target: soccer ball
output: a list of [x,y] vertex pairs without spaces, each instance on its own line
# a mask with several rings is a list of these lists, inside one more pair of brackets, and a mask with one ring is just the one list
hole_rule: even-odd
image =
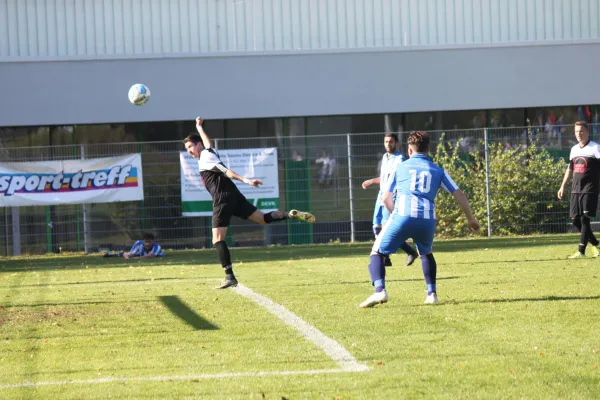
[[143,105],[147,103],[149,99],[151,94],[149,88],[143,84],[135,84],[130,87],[128,94],[128,97],[131,103],[135,105],[139,106]]

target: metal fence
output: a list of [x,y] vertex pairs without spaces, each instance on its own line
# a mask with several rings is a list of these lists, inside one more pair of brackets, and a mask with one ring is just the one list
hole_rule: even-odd
[[[162,247],[168,249],[211,247],[211,217],[182,217],[179,153],[184,148],[180,140],[168,142],[117,143],[0,149],[0,159],[5,162],[62,160],[113,156],[132,153],[142,153],[144,184],[144,200],[136,202],[8,208],[3,208],[0,215],[0,255],[70,251],[96,251],[103,248],[114,250],[126,249],[146,231],[154,232]],[[364,241],[372,240],[372,212],[378,188],[362,189],[361,183],[366,179],[378,176],[378,165],[384,152],[382,133],[231,139],[214,140],[216,147],[222,149],[276,147],[278,151],[280,209],[308,209],[316,215],[317,222],[310,226],[293,221],[263,226],[238,219],[233,220],[228,239],[233,246]],[[572,129],[546,130],[542,127],[526,128],[512,127],[487,130],[488,143],[501,143],[508,148],[526,146],[532,138],[558,158],[568,158],[569,150],[575,142]],[[431,132],[433,149],[442,138],[450,146],[454,146],[465,156],[481,145],[486,133],[485,129]],[[565,208],[555,217],[556,223],[548,232],[567,232],[568,216]],[[540,199],[555,198],[560,182],[555,182],[553,193],[540,193]],[[399,133],[401,149],[405,154],[407,133]],[[327,171],[319,160],[324,154],[332,160]],[[491,197],[504,195],[491,192]]]

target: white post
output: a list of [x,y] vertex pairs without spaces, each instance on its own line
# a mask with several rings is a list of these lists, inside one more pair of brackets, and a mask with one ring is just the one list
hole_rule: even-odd
[[[83,223],[84,241],[84,250],[85,254],[90,254],[90,231],[88,213],[88,204],[82,204]],[[80,149],[81,159],[84,160],[85,158],[85,149],[83,144],[81,144]]]
[[13,256],[21,256],[20,227],[20,211],[19,207],[11,207],[12,215],[12,232],[13,252]]
[[488,237],[491,237],[492,232],[491,217],[491,205],[490,184],[490,180],[489,157],[489,145],[488,128],[484,128],[485,155],[486,173],[486,192],[487,214],[487,225]]
[[350,212],[351,236],[351,242],[355,242],[354,209],[353,187],[352,182],[352,169],[351,146],[351,135],[347,133],[347,151],[348,173],[349,197]]

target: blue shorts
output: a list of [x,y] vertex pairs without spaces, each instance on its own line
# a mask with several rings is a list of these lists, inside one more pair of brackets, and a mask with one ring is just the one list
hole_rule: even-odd
[[420,255],[425,255],[431,253],[436,225],[436,220],[430,219],[413,218],[399,215],[394,213],[383,227],[381,232],[377,237],[373,246],[372,250],[384,255],[394,254],[407,239],[412,238]]

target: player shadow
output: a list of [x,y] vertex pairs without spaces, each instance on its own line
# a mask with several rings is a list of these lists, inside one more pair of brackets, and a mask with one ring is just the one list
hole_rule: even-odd
[[454,262],[456,261],[448,262],[439,262],[438,265],[457,265],[490,264],[517,263],[532,263],[541,262],[558,261],[562,261],[566,260],[566,257],[562,258],[557,258],[535,259],[522,259],[502,260],[498,259],[483,261],[479,261],[475,262],[471,261],[467,262]]
[[197,330],[216,330],[220,328],[199,315],[186,304],[177,296],[159,296],[160,301],[162,302],[168,310],[187,324]]
[[527,302],[550,301],[567,301],[590,300],[596,300],[600,299],[600,294],[595,296],[549,296],[534,298],[516,298],[492,299],[488,299],[468,300],[458,301],[450,299],[446,301],[439,303],[438,305],[471,304],[475,303],[482,304],[505,303]]
[[[296,283],[286,284],[286,286],[301,287],[327,286],[336,285],[363,285],[370,282],[367,278],[366,280],[356,281],[342,281],[333,283],[331,282],[322,282],[300,283]],[[423,278],[407,278],[403,279],[386,279],[386,283],[395,282],[423,282]],[[450,276],[448,277],[438,277],[437,280],[445,280],[460,279],[456,276]]]

